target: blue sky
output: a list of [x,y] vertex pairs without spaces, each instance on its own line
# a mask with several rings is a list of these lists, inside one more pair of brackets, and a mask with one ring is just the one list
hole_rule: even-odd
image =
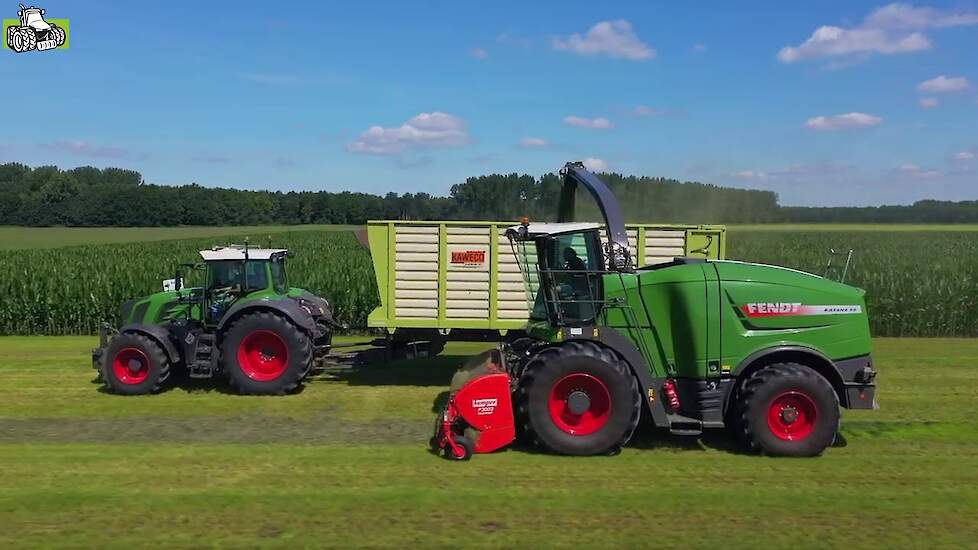
[[[131,167],[142,172],[148,182],[262,189],[445,193],[465,177],[493,172],[543,174],[570,160],[585,159],[598,169],[777,191],[785,205],[907,203],[921,198],[978,199],[978,1],[908,4],[822,2],[793,5],[782,2],[335,2],[173,2],[160,3],[52,2],[42,4],[49,17],[71,19],[71,49],[20,54],[0,50],[0,98],[6,106],[0,144],[0,162]],[[0,7],[4,18],[16,17],[16,1]]]

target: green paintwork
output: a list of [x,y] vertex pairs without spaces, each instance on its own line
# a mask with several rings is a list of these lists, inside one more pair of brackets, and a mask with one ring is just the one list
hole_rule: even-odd
[[[871,342],[863,290],[814,275],[781,267],[726,261],[706,261],[603,276],[604,300],[619,300],[627,307],[605,307],[596,324],[612,327],[630,339],[647,360],[655,377],[673,376],[703,378],[735,374],[747,365],[746,360],[755,353],[782,346],[799,346],[811,349],[834,361],[871,354]],[[801,310],[790,315],[749,317],[743,309],[748,304],[801,304],[808,306],[857,306],[858,313],[815,314]],[[556,342],[567,337],[566,327],[554,327],[547,321],[533,321],[527,327],[531,336]]]
[[[209,326],[215,326],[219,320],[205,317],[203,303],[199,300],[194,303],[188,303],[189,297],[203,295],[204,287],[185,287],[178,291],[162,291],[134,300],[127,316],[122,319],[122,325],[137,324],[160,325],[179,319],[188,319],[202,322]],[[300,288],[289,288],[285,294],[276,291],[272,282],[271,262],[266,260],[248,260],[254,264],[262,264],[268,284],[266,288],[253,290],[233,301],[235,305],[262,300],[275,300],[299,296],[308,292]]]
[[[497,330],[501,332],[522,329],[527,325],[525,320],[499,318],[497,303],[499,264],[499,246],[497,240],[490,238],[489,259],[490,287],[489,319],[453,319],[445,317],[447,260],[446,230],[450,227],[487,227],[493,235],[520,222],[510,221],[417,221],[384,220],[380,221],[368,221],[367,234],[381,304],[368,315],[368,328],[386,328],[389,332],[401,328],[422,328],[443,330],[462,329]],[[395,280],[395,264],[396,230],[397,226],[425,226],[438,228],[439,242],[438,280],[439,284],[438,317],[430,319],[401,318],[396,315]],[[685,256],[724,260],[726,252],[726,230],[724,226],[711,225],[655,224],[629,224],[626,229],[638,231],[639,250],[643,249],[647,231],[663,230],[686,231]],[[638,267],[644,266],[644,254],[640,253],[637,259]]]

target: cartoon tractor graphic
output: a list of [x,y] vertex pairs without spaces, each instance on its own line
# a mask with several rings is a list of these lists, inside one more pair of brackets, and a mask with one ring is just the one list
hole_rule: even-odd
[[35,50],[42,51],[56,48],[63,45],[66,40],[66,31],[59,27],[44,20],[45,10],[34,6],[28,8],[21,4],[18,13],[20,20],[20,25],[7,27],[6,42],[9,48],[19,53]]

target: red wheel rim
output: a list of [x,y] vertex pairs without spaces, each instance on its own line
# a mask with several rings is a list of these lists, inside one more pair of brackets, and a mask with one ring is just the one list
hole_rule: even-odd
[[149,375],[150,362],[148,356],[140,349],[133,347],[128,347],[120,350],[113,359],[112,366],[114,375],[119,382],[129,385],[137,385],[145,381]]
[[781,394],[774,398],[769,406],[767,418],[770,430],[778,438],[787,441],[799,441],[808,437],[814,430],[818,413],[817,406],[811,397],[804,393],[794,391],[790,391]]
[[[549,399],[549,408],[551,419],[558,428],[571,435],[582,436],[594,433],[604,427],[610,417],[611,407],[611,399],[610,394],[604,383],[596,377],[586,373],[574,373],[561,378],[552,388]],[[570,403],[572,394],[577,394],[575,398],[580,399],[580,393],[587,397],[586,410],[576,414]]]
[[288,347],[283,339],[277,334],[271,331],[259,330],[248,334],[241,342],[238,349],[238,363],[245,375],[254,380],[261,381],[271,381],[282,375],[288,367],[289,359]]

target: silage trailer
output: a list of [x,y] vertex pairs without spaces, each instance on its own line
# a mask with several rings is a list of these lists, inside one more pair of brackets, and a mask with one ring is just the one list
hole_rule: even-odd
[[[534,297],[527,293],[515,253],[504,232],[518,222],[468,221],[384,221],[368,221],[367,234],[381,304],[368,316],[368,327],[385,330],[390,350],[395,354],[404,353],[437,354],[446,340],[493,341],[512,338],[525,327]],[[631,224],[626,226],[631,255],[638,267],[667,263],[675,257],[690,257],[718,260],[725,258],[726,229],[719,225]]]

